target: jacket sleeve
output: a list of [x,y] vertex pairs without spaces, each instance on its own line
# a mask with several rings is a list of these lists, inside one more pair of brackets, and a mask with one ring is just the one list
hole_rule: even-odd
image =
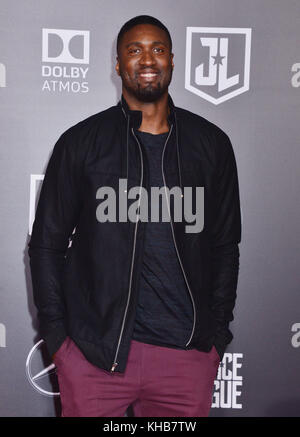
[[76,157],[75,148],[65,133],[59,139],[55,145],[46,170],[35,215],[28,252],[30,259],[30,264],[34,302],[38,310],[37,315],[39,320],[41,337],[45,340],[50,355],[57,351],[67,335],[65,323],[65,307],[61,281],[65,260],[65,254],[69,245],[69,241],[79,216],[80,208],[80,197],[78,185],[78,170],[76,166]]
[[212,273],[211,308],[217,322],[217,329],[214,344],[222,360],[226,347],[232,340],[233,336],[228,327],[233,318],[233,310],[235,305],[237,285],[239,269],[239,244],[241,240],[241,220],[239,190],[237,168],[233,150],[229,137],[221,130],[216,138],[217,158],[217,162],[215,194],[215,201],[214,222],[212,236]]

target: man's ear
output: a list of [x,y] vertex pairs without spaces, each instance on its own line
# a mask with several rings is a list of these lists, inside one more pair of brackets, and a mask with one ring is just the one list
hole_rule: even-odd
[[171,58],[172,68],[174,68],[174,62],[173,61],[174,55],[175,54],[171,53]]
[[119,76],[120,76],[119,66],[119,62],[118,55],[116,58],[117,62],[115,68],[116,71]]

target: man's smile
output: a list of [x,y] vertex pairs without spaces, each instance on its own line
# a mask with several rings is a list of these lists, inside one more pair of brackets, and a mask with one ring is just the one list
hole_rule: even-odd
[[158,72],[153,72],[154,71],[150,72],[144,72],[138,73],[138,77],[143,79],[148,82],[148,81],[152,81],[157,78],[159,74]]

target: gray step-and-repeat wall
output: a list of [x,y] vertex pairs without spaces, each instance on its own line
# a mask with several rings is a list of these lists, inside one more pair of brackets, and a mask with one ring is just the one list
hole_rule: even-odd
[[173,38],[175,68],[170,90],[175,104],[198,114],[219,125],[231,138],[238,166],[243,225],[237,302],[231,327],[234,337],[223,358],[215,383],[211,416],[300,416],[300,310],[299,275],[300,268],[299,207],[300,41],[300,0],[150,0],[64,0],[0,0],[0,52],[1,158],[0,167],[1,189],[1,207],[0,386],[0,416],[54,416],[59,414],[60,404],[54,366],[47,354],[40,335],[33,301],[27,248],[44,171],[55,142],[63,131],[79,121],[116,103],[120,97],[121,83],[114,70],[116,36],[123,23],[134,16],[144,14],[156,16],[166,24]]

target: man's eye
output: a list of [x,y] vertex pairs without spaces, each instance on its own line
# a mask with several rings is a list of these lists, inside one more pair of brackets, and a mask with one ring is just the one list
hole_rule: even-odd
[[165,51],[161,48],[158,47],[154,48],[154,51],[160,52],[158,53]]
[[139,53],[137,52],[141,49],[137,48],[135,49],[130,49],[129,52],[131,54]]

